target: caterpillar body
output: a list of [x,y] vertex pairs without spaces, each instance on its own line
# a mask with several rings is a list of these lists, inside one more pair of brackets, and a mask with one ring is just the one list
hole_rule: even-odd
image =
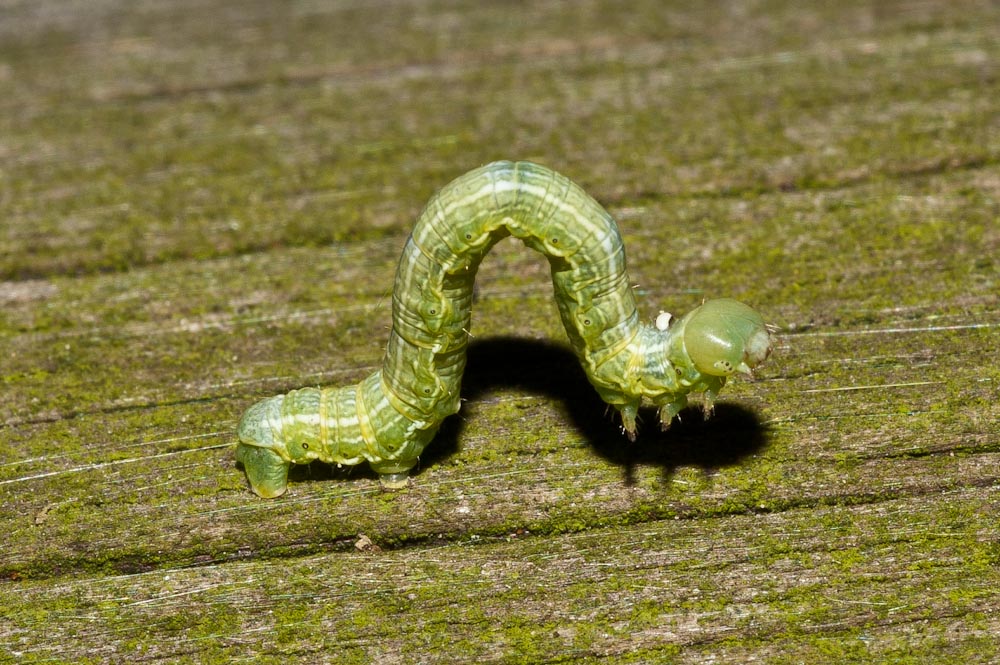
[[391,330],[382,368],[355,385],[336,388],[304,388],[260,401],[249,408],[238,426],[237,459],[242,463],[253,491],[266,499],[284,494],[290,463],[304,464],[316,459],[348,466],[367,461],[389,488],[406,485],[409,472],[446,417],[457,412],[469,334],[474,277],[483,257],[497,241],[511,235],[548,257],[558,309],[573,349],[600,398],[620,412],[624,432],[634,440],[638,408],[645,398],[658,407],[662,428],[687,404],[688,393],[704,393],[708,410],[730,375],[749,372],[768,357],[771,349],[770,335],[759,313],[731,299],[709,300],[676,321],[662,313],[653,325],[641,323],[626,269],[623,242],[613,218],[575,183],[547,168],[532,163],[504,161],[480,167],[454,180],[428,201],[404,247],[394,283]]

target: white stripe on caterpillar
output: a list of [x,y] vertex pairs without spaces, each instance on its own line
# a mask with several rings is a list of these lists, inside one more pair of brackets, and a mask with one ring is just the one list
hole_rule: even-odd
[[289,466],[317,459],[349,466],[367,460],[386,486],[400,487],[445,418],[457,411],[470,327],[473,284],[480,261],[495,243],[511,234],[545,255],[550,263],[557,306],[573,350],[601,398],[620,412],[624,433],[635,439],[637,410],[644,399],[659,407],[660,425],[665,428],[687,402],[687,394],[703,392],[708,410],[730,375],[749,371],[768,357],[771,347],[769,332],[758,312],[732,299],[709,300],[678,320],[661,313],[654,325],[641,324],[625,266],[624,249],[616,223],[601,206],[570,180],[544,167],[526,162],[495,162],[459,177],[434,196],[421,214],[405,246],[397,270],[393,294],[393,323],[382,368],[356,385],[338,388],[305,388],[258,402],[245,413],[238,429],[237,459],[243,464],[252,489],[263,498],[284,494]]

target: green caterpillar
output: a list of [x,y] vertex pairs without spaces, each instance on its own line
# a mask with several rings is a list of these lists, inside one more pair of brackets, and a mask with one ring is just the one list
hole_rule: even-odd
[[634,440],[638,407],[645,398],[658,407],[661,426],[666,428],[693,392],[703,392],[708,410],[730,375],[749,372],[768,357],[772,343],[762,317],[750,307],[730,299],[709,300],[675,322],[662,313],[653,325],[641,324],[625,264],[624,248],[616,223],[600,205],[569,179],[534,163],[504,161],[478,168],[454,180],[429,201],[405,245],[396,275],[392,302],[393,324],[382,368],[352,387],[305,388],[260,401],[247,410],[238,427],[237,459],[242,463],[253,491],[265,499],[285,493],[289,466],[317,460],[351,466],[367,460],[387,488],[406,485],[409,472],[446,417],[457,412],[470,328],[473,284],[480,261],[496,242],[511,235],[548,257],[559,311],[574,351],[601,398],[620,412],[624,432]]

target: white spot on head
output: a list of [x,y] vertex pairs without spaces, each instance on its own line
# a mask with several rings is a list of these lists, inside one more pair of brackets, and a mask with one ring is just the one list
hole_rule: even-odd
[[661,311],[655,320],[655,325],[658,330],[662,331],[666,331],[669,327],[671,321],[673,317],[669,312]]
[[766,330],[757,330],[746,344],[745,356],[747,364],[751,367],[755,367],[765,361],[771,353],[771,342],[769,334]]

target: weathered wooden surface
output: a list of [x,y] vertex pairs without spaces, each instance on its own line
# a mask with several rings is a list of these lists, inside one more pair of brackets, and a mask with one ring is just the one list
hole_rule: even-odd
[[[991,662],[999,658],[1000,609],[1000,388],[1000,8],[991,2],[699,3],[503,2],[19,2],[0,6],[0,661],[439,662]],[[422,203],[451,177],[496,158],[535,159],[579,181],[619,219],[644,312],[687,310],[705,296],[734,296],[754,304],[781,329],[775,356],[754,382],[734,382],[712,421],[689,412],[680,428],[626,445],[567,354],[541,257],[513,243],[500,245],[481,270],[465,407],[431,448],[410,490],[386,495],[364,469],[300,468],[287,496],[267,502],[252,496],[232,458],[235,421],[252,400],[298,386],[354,381],[378,366],[389,323],[388,292],[398,252]]]

